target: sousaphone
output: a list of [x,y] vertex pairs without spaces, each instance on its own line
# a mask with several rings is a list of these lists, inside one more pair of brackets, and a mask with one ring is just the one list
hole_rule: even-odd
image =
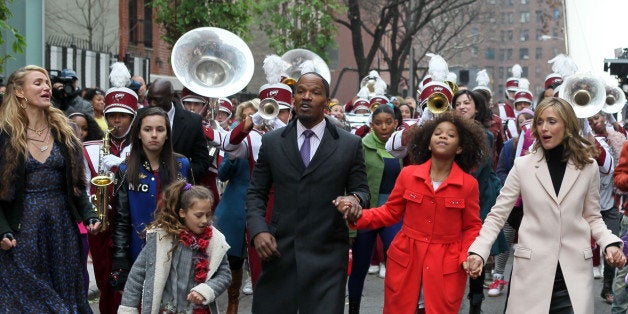
[[626,98],[625,94],[623,90],[617,86],[606,85],[606,95],[605,104],[602,110],[606,113],[612,114],[620,112],[623,108],[626,102]]
[[588,118],[598,113],[605,106],[606,94],[605,84],[602,79],[589,74],[573,74],[575,75],[568,76],[562,84],[559,92],[559,96],[569,102],[578,118]]
[[286,71],[286,73],[290,78],[297,79],[301,76],[302,72],[301,67],[305,61],[311,60],[315,68],[315,72],[319,74],[329,83],[331,83],[331,76],[329,68],[324,60],[319,56],[313,52],[309,50],[305,49],[294,49],[288,51],[281,56],[281,59],[291,65]]
[[200,95],[212,98],[225,97],[235,94],[247,86],[253,76],[254,68],[253,54],[247,45],[241,38],[229,31],[220,28],[210,27],[200,27],[187,32],[179,38],[172,49],[171,62],[174,73],[185,87]]

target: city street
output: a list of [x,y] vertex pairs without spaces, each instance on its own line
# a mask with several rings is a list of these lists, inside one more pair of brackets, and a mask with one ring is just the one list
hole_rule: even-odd
[[[384,280],[374,275],[367,275],[361,305],[361,313],[366,314],[371,314],[382,313],[383,305],[383,298]],[[506,298],[505,293],[498,297],[487,297],[483,303],[483,313],[494,314],[503,313]],[[595,281],[595,314],[601,314],[610,313],[610,305],[602,301],[600,294],[602,283],[600,278]],[[251,313],[252,296],[248,296],[241,293],[240,298],[239,313]],[[219,297],[218,302],[219,309],[224,312],[227,305],[227,297],[225,292]],[[99,313],[98,308],[97,299],[92,298],[90,301],[94,313]],[[462,306],[459,313],[468,313],[468,302],[466,299],[462,301]],[[89,269],[92,280],[90,284],[90,290],[96,289],[93,279],[93,272],[91,268],[91,264],[89,264]],[[507,270],[507,276],[509,276],[509,271],[511,267],[512,258],[511,256]],[[347,304],[345,314],[348,310],[348,302]]]

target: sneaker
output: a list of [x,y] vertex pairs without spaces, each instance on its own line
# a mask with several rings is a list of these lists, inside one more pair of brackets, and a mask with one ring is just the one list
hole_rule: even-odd
[[250,277],[247,277],[247,278],[244,285],[243,284],[242,292],[246,295],[251,295],[253,294],[252,283]]
[[599,279],[603,278],[603,276],[602,271],[601,271],[599,266],[594,266],[593,269],[593,275],[595,279]]
[[379,278],[385,278],[386,270],[385,264],[381,263],[380,263],[378,275]]
[[494,274],[493,277],[493,282],[489,285],[488,290],[488,295],[491,297],[495,297],[500,296],[505,286],[505,285],[509,283],[503,280],[503,275],[499,274]]
[[380,269],[379,265],[370,265],[369,269],[368,270],[368,274],[378,274],[378,273]]

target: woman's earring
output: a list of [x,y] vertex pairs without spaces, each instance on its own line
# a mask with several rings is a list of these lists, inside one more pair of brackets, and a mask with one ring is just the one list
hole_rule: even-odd
[[27,98],[24,98],[25,102],[23,104],[20,100],[20,106],[22,109],[26,109],[26,104],[27,106],[28,102]]

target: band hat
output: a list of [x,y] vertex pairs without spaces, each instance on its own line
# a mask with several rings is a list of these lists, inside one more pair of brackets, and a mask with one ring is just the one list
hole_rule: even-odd
[[533,102],[533,96],[531,92],[527,90],[519,90],[515,95],[515,103],[520,102],[526,102],[532,104]]
[[425,76],[419,84],[419,88],[418,86],[419,91],[422,91],[425,85],[432,81],[432,78],[429,74]]
[[128,88],[124,87],[113,87],[106,91],[105,100],[104,114],[112,113],[117,112],[122,113],[126,113],[135,116],[138,106],[138,98],[136,93],[132,90]]
[[506,84],[506,90],[509,91],[517,91],[519,88],[519,78],[513,77],[511,77],[507,79]]
[[289,85],[282,83],[275,83],[271,84],[265,84],[260,87],[259,96],[258,98],[261,99],[271,98],[277,101],[280,110],[285,109],[292,109],[292,90]]
[[370,110],[371,103],[367,100],[363,98],[358,98],[354,100],[352,104],[352,108],[351,112],[355,113],[357,111],[362,109],[369,110]]
[[373,97],[369,100],[369,106],[373,106],[375,104],[382,105],[386,104],[390,102],[390,100],[385,96],[378,95]]
[[189,90],[188,88],[184,87],[181,93],[181,101],[190,102],[208,103],[208,99]]
[[515,92],[520,89],[519,88],[519,79],[521,78],[523,70],[521,66],[519,64],[515,64],[512,68],[511,70],[512,74],[512,77],[509,77],[506,82],[506,90],[511,92]]
[[420,97],[421,107],[426,104],[427,101],[431,95],[437,92],[444,94],[448,101],[448,104],[451,105],[453,94],[451,89],[448,84],[438,81],[433,81],[428,83],[421,92]]
[[226,98],[219,98],[219,105],[218,110],[229,114],[229,118],[232,115],[233,111],[233,106],[230,100]]
[[487,91],[492,96],[492,92],[489,86],[490,82],[490,78],[486,69],[482,69],[476,74],[476,78],[477,86],[472,89],[472,91],[482,90]]
[[545,89],[547,89],[552,85],[557,83],[558,85],[562,84],[563,80],[562,76],[558,73],[552,73],[546,76],[544,85]]

